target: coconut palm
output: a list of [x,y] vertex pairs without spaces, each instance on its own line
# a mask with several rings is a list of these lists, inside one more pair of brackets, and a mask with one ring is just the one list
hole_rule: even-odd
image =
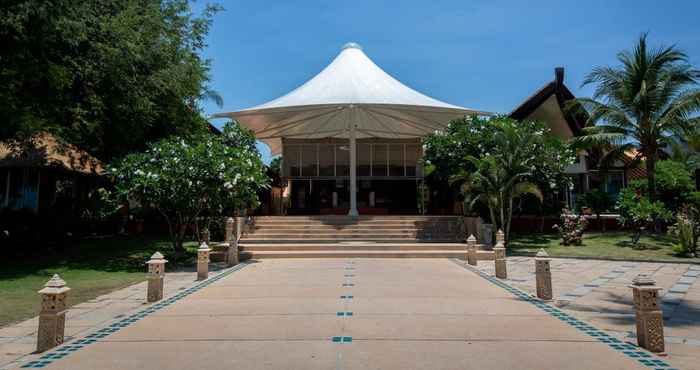
[[543,132],[533,132],[534,126],[510,120],[495,119],[492,123],[497,129],[493,132],[490,143],[490,153],[486,153],[480,157],[468,156],[464,158],[471,164],[470,168],[464,168],[456,175],[451,178],[452,183],[460,183],[467,202],[464,209],[471,209],[475,202],[481,202],[488,207],[491,219],[497,228],[501,228],[507,237],[509,236],[514,200],[525,194],[531,194],[535,196],[541,201],[543,196],[538,186],[528,180],[533,177],[533,170],[546,159],[541,154],[548,151],[548,146],[543,143]]
[[453,177],[453,181],[459,181],[462,185],[462,191],[465,196],[465,209],[472,209],[476,202],[480,202],[488,207],[490,218],[496,227],[503,230],[507,239],[510,234],[510,230],[513,208],[513,201],[524,194],[532,194],[542,202],[543,196],[537,184],[524,180],[532,174],[526,170],[502,166],[507,162],[502,160],[504,156],[493,156],[489,155],[478,159],[470,156],[469,160],[476,169],[470,172],[464,171]]
[[[645,162],[649,194],[652,200],[656,197],[655,168],[661,150],[674,141],[674,137],[680,136],[697,125],[700,119],[696,114],[700,109],[700,91],[695,86],[700,76],[700,71],[692,68],[688,63],[687,55],[674,46],[655,49],[647,48],[647,35],[643,33],[633,51],[624,51],[618,54],[619,67],[597,67],[584,79],[583,86],[592,84],[596,85],[592,98],[578,99],[574,101],[589,112],[588,126],[584,129],[584,135],[575,139],[575,143],[583,146],[612,145],[613,150],[607,151],[606,156],[617,158],[629,150],[635,148]],[[576,109],[577,104],[571,104],[571,109]]]

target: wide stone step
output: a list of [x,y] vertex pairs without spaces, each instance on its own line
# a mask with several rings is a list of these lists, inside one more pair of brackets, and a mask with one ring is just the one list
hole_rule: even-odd
[[[466,255],[464,251],[448,250],[377,250],[356,249],[350,250],[297,251],[244,251],[239,254],[242,259],[291,258],[456,258],[465,259]],[[483,260],[493,259],[493,252],[480,251],[477,256],[478,259]]]
[[455,220],[460,218],[460,216],[448,216],[432,215],[428,216],[416,215],[361,215],[355,218],[344,215],[310,215],[306,216],[256,216],[255,220],[273,221],[282,220],[358,220],[362,221],[367,220]]
[[417,222],[371,222],[349,223],[333,223],[311,222],[291,222],[281,223],[255,223],[254,228],[268,228],[291,227],[353,227],[405,227],[428,228],[432,227],[447,228],[453,227],[457,228],[459,224],[452,222],[431,222],[427,223]]
[[375,229],[379,228],[384,229],[414,229],[437,228],[450,228],[450,223],[423,225],[410,223],[402,224],[398,223],[382,224],[363,223],[355,224],[325,224],[321,223],[299,224],[257,224],[253,226],[253,230],[272,229]]
[[460,243],[380,243],[358,242],[347,242],[343,243],[327,243],[305,244],[280,243],[270,244],[254,244],[240,243],[241,251],[249,251],[253,252],[262,251],[347,251],[356,249],[380,251],[381,250],[389,251],[404,250],[449,250],[466,252],[466,244]]
[[430,242],[459,242],[458,238],[446,238],[440,237],[419,239],[414,237],[387,237],[381,236],[348,236],[332,237],[328,236],[324,237],[305,237],[293,236],[281,238],[282,237],[273,237],[259,238],[255,237],[241,238],[240,242],[247,244],[260,244],[279,243],[294,244],[319,243],[355,242],[356,241],[379,242],[413,243]]
[[258,239],[267,238],[276,238],[299,237],[310,236],[319,238],[322,237],[332,237],[369,238],[384,237],[388,238],[395,237],[410,237],[414,238],[419,237],[432,237],[455,238],[460,234],[445,232],[430,232],[410,230],[404,231],[398,231],[394,230],[388,231],[377,230],[367,231],[350,231],[346,230],[340,231],[318,231],[308,232],[300,230],[296,231],[291,231],[261,231],[246,235],[241,238],[245,239],[249,237]]

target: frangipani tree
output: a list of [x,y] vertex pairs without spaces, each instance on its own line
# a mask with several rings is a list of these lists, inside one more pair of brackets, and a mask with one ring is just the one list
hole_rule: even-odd
[[152,207],[158,211],[167,222],[173,246],[177,252],[184,252],[183,243],[187,229],[204,210],[232,208],[237,209],[257,204],[257,190],[266,186],[268,182],[259,154],[247,147],[227,145],[222,137],[209,134],[200,134],[190,137],[165,139],[153,144],[143,153],[130,154],[107,170],[116,179],[115,187],[118,195],[138,201],[143,205]]

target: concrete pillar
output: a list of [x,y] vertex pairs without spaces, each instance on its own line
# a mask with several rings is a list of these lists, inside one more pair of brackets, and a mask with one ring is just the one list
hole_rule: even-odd
[[505,246],[501,243],[497,243],[495,247],[493,248],[495,260],[495,274],[497,278],[503,279],[507,279],[506,259]]
[[166,261],[161,253],[155,252],[147,263],[148,267],[148,271],[147,278],[148,282],[147,289],[147,302],[155,302],[161,300],[163,297],[164,284],[165,268]]
[[357,194],[356,157],[356,124],[354,121],[354,107],[351,106],[351,118],[349,131],[350,161],[350,209],[348,215],[352,217],[358,217],[359,213],[357,207]]
[[663,315],[658,298],[658,293],[661,288],[655,285],[655,281],[647,274],[641,274],[634,278],[631,287],[633,291],[633,299],[635,310],[637,341],[639,346],[645,348],[651,352],[658,353],[665,351]]
[[537,297],[546,301],[552,300],[553,296],[550,263],[551,259],[548,256],[544,249],[540,249],[535,258],[536,280],[536,287]]
[[209,271],[210,253],[211,249],[208,246],[206,242],[203,242],[198,249],[197,260],[197,280],[204,280],[208,278]]
[[472,233],[467,239],[467,261],[469,265],[476,266],[477,264],[477,256],[476,243],[476,239]]
[[506,244],[505,235],[502,229],[499,229],[496,233],[496,244],[501,243],[505,248]]
[[41,309],[39,317],[39,325],[37,335],[37,352],[42,352],[61,344],[64,342],[65,320],[67,304],[66,300],[67,294],[70,290],[66,285],[65,281],[61,279],[58,274],[54,274],[54,276],[45,284],[44,288],[38,291],[41,296]]
[[232,217],[228,217],[225,222],[225,238],[224,242],[228,242],[232,240],[234,229],[235,221]]

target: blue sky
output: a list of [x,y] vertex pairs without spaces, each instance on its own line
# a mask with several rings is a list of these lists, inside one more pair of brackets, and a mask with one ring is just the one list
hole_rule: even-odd
[[[430,96],[454,104],[481,110],[507,113],[543,85],[553,79],[555,66],[566,68],[566,85],[578,96],[589,96],[591,87],[579,87],[585,75],[595,66],[614,65],[616,53],[631,47],[642,32],[649,32],[652,45],[677,45],[688,53],[692,63],[700,68],[700,26],[697,21],[700,5],[698,1],[675,1],[666,3],[657,1],[397,1],[220,1],[225,10],[215,17],[204,56],[212,60],[212,87],[224,97],[223,109],[204,103],[205,114],[237,110],[263,103],[286,93],[314,76],[334,58],[346,42],[355,41],[362,45],[365,53],[387,72],[407,85]],[[260,145],[266,162],[270,157],[264,145]],[[204,3],[200,0],[193,6],[200,9]]]

